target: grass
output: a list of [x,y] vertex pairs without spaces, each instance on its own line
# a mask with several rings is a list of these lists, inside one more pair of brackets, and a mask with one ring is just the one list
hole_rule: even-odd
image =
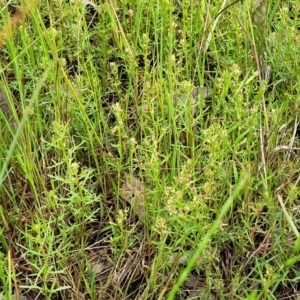
[[[254,24],[255,5],[248,0],[227,7],[227,1],[159,1],[71,1],[29,1],[21,3],[13,1],[1,6],[1,26],[7,31],[8,11],[14,5],[26,8],[27,17],[6,41],[0,53],[0,70],[1,90],[8,102],[10,113],[0,111],[1,132],[0,147],[0,299],[285,299],[297,299],[299,295],[299,150],[300,146],[298,125],[299,113],[299,27],[297,1],[269,1],[267,17],[262,25]],[[265,72],[271,68],[270,78],[266,81]]]

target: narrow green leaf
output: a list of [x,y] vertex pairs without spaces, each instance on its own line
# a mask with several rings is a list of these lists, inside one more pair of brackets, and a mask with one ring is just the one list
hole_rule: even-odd
[[300,237],[299,235],[295,242],[293,249],[293,253],[295,254],[299,253],[300,249]]
[[288,258],[285,263],[285,267],[289,267],[293,265],[297,262],[299,261],[300,257],[300,255],[297,256]]

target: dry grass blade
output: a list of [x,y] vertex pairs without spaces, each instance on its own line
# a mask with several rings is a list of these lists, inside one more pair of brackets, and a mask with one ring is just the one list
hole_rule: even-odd
[[[291,139],[289,144],[289,148],[292,149],[295,139],[296,136],[299,123],[298,124],[297,116],[296,116],[294,128],[293,135]],[[298,148],[293,148],[293,150],[298,150]],[[288,159],[290,158],[290,154],[289,152]]]
[[227,2],[227,0],[224,0],[222,3],[222,5],[220,11],[217,16],[213,22],[212,27],[205,42],[204,50],[204,54],[207,51],[212,38],[213,33],[218,23],[219,19],[221,15],[221,12],[225,9]]

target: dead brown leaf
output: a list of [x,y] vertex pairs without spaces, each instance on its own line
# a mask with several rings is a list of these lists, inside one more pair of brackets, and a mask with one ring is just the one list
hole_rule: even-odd
[[141,180],[140,180],[132,175],[125,173],[125,181],[120,190],[120,193],[121,197],[129,203],[138,216],[140,220],[144,220],[145,216],[145,190],[144,185]]
[[193,89],[189,95],[186,93],[181,94],[175,93],[174,98],[174,104],[178,103],[181,104],[185,104],[183,105],[190,103],[190,104],[192,107],[192,115],[195,116],[196,114],[197,108],[197,104],[198,98],[199,96],[203,98],[203,99],[207,99],[211,98],[211,92],[209,88],[201,86],[198,86]]
[[183,286],[184,289],[188,291],[189,295],[189,297],[193,297],[191,298],[202,296],[201,298],[201,300],[204,295],[208,295],[206,299],[212,300],[215,300],[215,298],[213,294],[207,292],[205,287],[206,285],[205,278],[191,274],[186,280]]
[[263,24],[266,21],[267,17],[267,7],[265,2],[267,2],[264,0],[252,0],[252,16],[254,24],[259,26]]
[[186,255],[182,255],[180,256],[175,254],[170,256],[167,259],[167,260],[170,264],[174,264],[175,263],[179,265],[185,264],[188,260],[188,256]]
[[205,87],[198,86],[193,89],[191,93],[191,97],[197,98],[201,94],[204,99],[208,99],[211,98],[211,92],[209,88]]
[[90,5],[95,8],[96,8],[96,4],[91,1],[87,0],[82,0],[82,2],[86,7],[86,5]]
[[207,99],[211,98],[211,92],[209,88],[201,86],[196,86],[191,92],[189,96],[186,94],[177,95],[175,94],[174,100],[176,101],[178,100],[182,102],[187,101],[190,97],[190,100],[195,100],[200,96],[204,98],[202,99]]
[[92,264],[92,271],[98,275],[102,274],[104,272],[108,269],[114,265],[110,262],[106,260],[101,260]]

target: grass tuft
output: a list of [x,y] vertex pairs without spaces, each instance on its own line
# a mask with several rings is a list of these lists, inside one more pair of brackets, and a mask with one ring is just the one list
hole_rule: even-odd
[[233,299],[297,299],[300,290],[299,281],[299,117],[299,22],[297,1],[239,1],[231,5],[225,1],[118,1],[16,1],[0,4],[0,45],[0,124],[0,299]]

